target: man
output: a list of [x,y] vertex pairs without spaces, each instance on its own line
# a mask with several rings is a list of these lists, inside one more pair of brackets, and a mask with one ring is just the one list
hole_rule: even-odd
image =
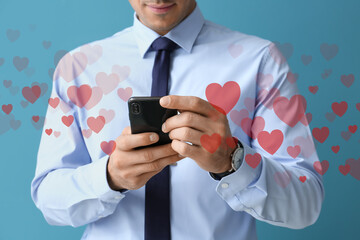
[[[82,239],[148,239],[148,225],[158,221],[148,219],[147,212],[154,208],[146,203],[151,198],[147,196],[160,188],[147,189],[150,182],[168,169],[170,176],[168,180],[161,180],[160,184],[170,182],[170,192],[160,190],[160,196],[170,194],[164,205],[170,204],[169,230],[158,225],[155,232],[168,231],[172,239],[256,239],[255,219],[279,226],[299,229],[314,223],[319,215],[324,194],[321,178],[313,167],[317,159],[306,117],[306,100],[297,92],[293,76],[285,60],[272,43],[266,40],[233,31],[204,20],[195,0],[154,1],[150,0],[129,0],[136,13],[134,17],[134,25],[110,37],[75,49],[61,60],[54,75],[53,91],[49,106],[38,156],[38,164],[32,186],[32,198],[50,224],[78,226],[88,224]],[[127,100],[130,96],[151,96],[154,84],[152,73],[159,62],[156,56],[162,50],[154,50],[154,43],[159,37],[176,44],[171,54],[167,91],[169,95],[160,99],[160,104],[166,108],[176,109],[181,113],[165,121],[163,129],[173,141],[169,144],[136,149],[158,141],[158,135],[153,133],[131,134],[128,117]]]

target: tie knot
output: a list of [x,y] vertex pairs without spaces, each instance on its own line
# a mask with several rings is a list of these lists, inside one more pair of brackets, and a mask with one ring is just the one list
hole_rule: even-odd
[[151,49],[156,50],[154,51],[164,50],[171,51],[177,48],[179,46],[171,40],[165,37],[160,37],[156,39],[152,42]]

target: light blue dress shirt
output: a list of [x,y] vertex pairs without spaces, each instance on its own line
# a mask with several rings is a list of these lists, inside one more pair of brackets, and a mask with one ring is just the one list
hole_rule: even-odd
[[[297,93],[295,80],[286,62],[272,42],[234,31],[205,20],[197,7],[188,17],[166,35],[181,47],[172,53],[171,74],[169,82],[169,94],[196,96],[227,108],[227,115],[232,134],[240,140],[244,147],[244,161],[236,172],[217,181],[212,178],[191,159],[187,157],[171,167],[171,228],[172,240],[242,239],[247,240],[256,239],[255,219],[279,226],[294,228],[302,228],[314,223],[319,215],[324,194],[321,177],[313,166],[318,160],[305,114],[306,101]],[[155,52],[148,51],[150,45],[159,35],[142,24],[134,14],[134,25],[108,38],[90,43],[73,50],[60,61],[55,72],[52,93],[49,104],[39,150],[37,168],[31,187],[32,198],[49,224],[56,225],[87,226],[82,239],[95,240],[144,239],[144,187],[122,193],[109,189],[106,174],[107,161],[113,147],[112,143],[129,124],[127,100],[130,96],[150,96],[152,75]]]

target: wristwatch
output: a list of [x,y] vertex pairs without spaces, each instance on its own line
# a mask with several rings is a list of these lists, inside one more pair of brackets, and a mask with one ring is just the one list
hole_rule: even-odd
[[244,150],[242,145],[240,141],[236,139],[237,141],[237,145],[235,149],[231,154],[230,156],[232,161],[231,162],[231,169],[225,172],[221,173],[215,173],[209,172],[210,176],[214,179],[216,180],[220,180],[224,177],[229,175],[239,169],[241,165],[243,160]]

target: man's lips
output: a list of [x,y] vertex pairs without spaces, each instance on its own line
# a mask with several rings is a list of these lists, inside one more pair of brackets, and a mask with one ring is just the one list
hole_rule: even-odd
[[171,3],[173,4],[155,5],[147,5],[153,12],[161,14],[168,12],[174,5],[175,7],[175,3]]

